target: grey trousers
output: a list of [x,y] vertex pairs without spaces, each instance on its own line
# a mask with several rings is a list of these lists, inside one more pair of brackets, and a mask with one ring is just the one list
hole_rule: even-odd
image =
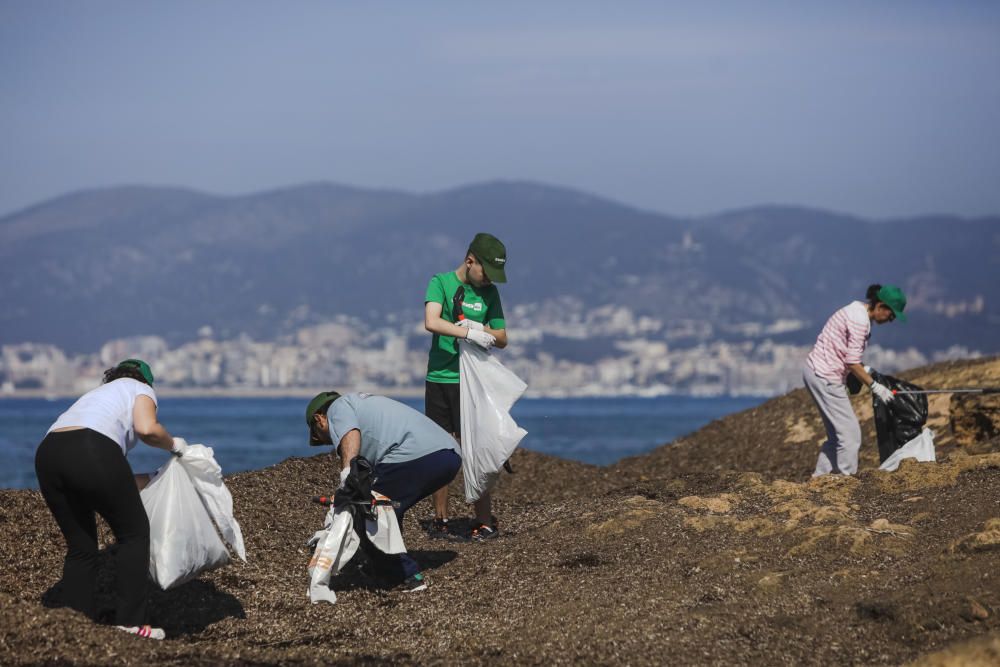
[[861,430],[860,425],[853,411],[845,385],[832,382],[818,376],[808,364],[804,367],[803,376],[806,387],[820,411],[828,438],[821,448],[813,477],[833,473],[849,475],[857,473],[858,463],[858,455],[861,444]]

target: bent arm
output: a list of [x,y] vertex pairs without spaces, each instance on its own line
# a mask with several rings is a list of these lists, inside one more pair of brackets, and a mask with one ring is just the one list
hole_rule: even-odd
[[352,429],[341,438],[338,449],[340,456],[342,469],[348,469],[352,460],[358,456],[360,452],[361,442],[361,435],[359,429]]
[[443,309],[442,304],[435,302],[425,302],[425,320],[424,324],[427,331],[441,335],[451,336],[457,338],[466,338],[469,331],[465,328],[445,320],[441,317]]
[[133,425],[136,435],[145,443],[151,446],[169,451],[173,449],[173,439],[164,427],[158,422],[156,412],[156,405],[150,397],[141,394],[136,399],[133,411]]

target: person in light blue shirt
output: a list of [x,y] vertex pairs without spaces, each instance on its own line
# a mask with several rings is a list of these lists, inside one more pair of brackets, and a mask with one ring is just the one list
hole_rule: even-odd
[[[423,414],[397,401],[381,396],[363,393],[341,394],[332,391],[319,393],[307,406],[306,421],[310,429],[310,445],[335,444],[341,467],[340,482],[342,486],[350,471],[351,460],[360,455],[373,464],[375,475],[372,490],[391,499],[401,529],[406,510],[453,480],[461,466],[461,457],[455,439]],[[360,528],[361,547],[390,585],[402,583],[405,591],[425,590],[426,583],[418,565],[408,554],[389,555],[382,552],[370,542],[364,530]]]

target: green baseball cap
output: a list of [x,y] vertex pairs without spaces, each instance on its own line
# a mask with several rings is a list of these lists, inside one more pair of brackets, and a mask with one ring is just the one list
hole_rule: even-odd
[[469,247],[469,251],[477,258],[484,267],[484,271],[491,282],[506,283],[505,266],[507,260],[505,247],[501,241],[489,233],[477,233]]
[[142,376],[151,387],[154,383],[154,376],[148,364],[142,360],[138,359],[126,359],[118,364],[115,368],[137,368]]
[[883,285],[879,290],[877,294],[878,300],[887,305],[893,311],[895,318],[901,322],[906,322],[907,318],[903,311],[906,305],[906,298],[903,292],[899,287],[892,285]]
[[325,444],[318,440],[318,436],[313,429],[314,424],[313,420],[313,416],[341,396],[338,392],[332,391],[318,393],[309,403],[306,410],[306,422],[310,430],[310,436],[309,445],[314,446]]

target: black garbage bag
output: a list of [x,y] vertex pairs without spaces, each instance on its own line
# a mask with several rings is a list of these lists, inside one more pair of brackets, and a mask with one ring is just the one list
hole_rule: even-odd
[[[926,394],[896,394],[895,399],[887,405],[873,394],[872,398],[880,461],[884,462],[892,453],[920,434],[927,420],[928,414],[928,402]],[[921,387],[872,370],[871,375],[873,379],[891,390],[920,391]]]
[[371,487],[375,480],[374,466],[365,458],[357,455],[350,463],[350,472],[345,481],[344,486],[336,491],[334,498],[334,506],[338,508],[344,507],[348,509],[354,514],[355,520],[373,520],[377,518],[372,504]]

